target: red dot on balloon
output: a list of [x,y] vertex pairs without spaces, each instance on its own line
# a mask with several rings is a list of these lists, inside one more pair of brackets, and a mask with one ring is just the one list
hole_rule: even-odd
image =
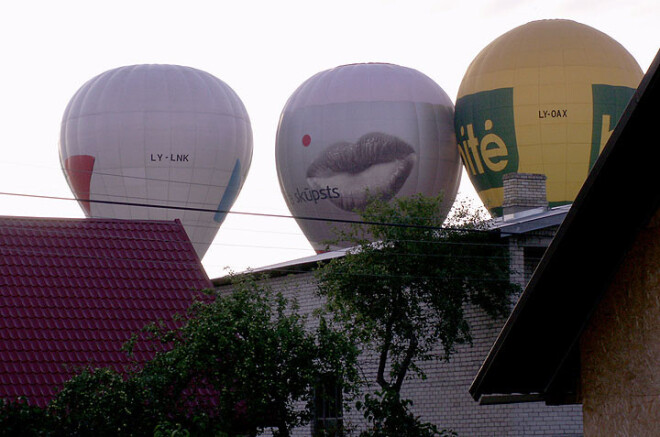
[[307,135],[307,134],[303,136],[302,141],[303,146],[308,147],[311,143],[311,139],[310,135]]

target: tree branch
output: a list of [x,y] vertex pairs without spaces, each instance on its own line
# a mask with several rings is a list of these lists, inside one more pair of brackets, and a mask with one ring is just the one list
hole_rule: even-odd
[[417,349],[418,343],[417,336],[413,335],[405,357],[399,370],[396,381],[394,387],[394,389],[398,394],[404,381],[407,371],[412,361],[412,359]]
[[377,374],[377,382],[381,387],[383,389],[390,389],[390,384],[384,379],[384,373],[391,344],[392,338],[392,327],[394,323],[394,313],[392,313],[387,321],[386,326],[385,336],[379,359],[379,366]]

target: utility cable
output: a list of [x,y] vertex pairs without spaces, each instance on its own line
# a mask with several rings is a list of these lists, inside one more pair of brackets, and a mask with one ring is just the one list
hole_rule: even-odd
[[[136,203],[132,202],[91,199],[89,200],[80,200],[80,202],[84,202],[113,205],[128,206],[135,206],[149,208],[212,213],[233,214],[237,215],[261,217],[290,219],[349,224],[380,226],[434,230],[449,230],[464,233],[489,233],[492,232],[488,230],[453,228],[444,228],[440,226],[419,225],[406,223],[378,222],[321,217],[303,216],[279,214],[248,212],[191,207],[187,206],[175,206],[158,204]],[[0,195],[54,200],[75,201],[79,201],[78,199],[65,197],[40,195],[19,193],[0,192]]]

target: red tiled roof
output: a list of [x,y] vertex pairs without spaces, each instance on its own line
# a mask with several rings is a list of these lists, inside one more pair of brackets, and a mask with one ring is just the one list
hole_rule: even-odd
[[[195,292],[212,286],[180,222],[132,221],[104,219],[55,219],[0,217],[0,398],[27,397],[30,403],[45,406],[62,384],[82,366],[110,366],[121,372],[133,363],[119,348],[147,323],[160,319],[169,320],[174,313],[182,313],[199,293]],[[139,361],[149,357],[148,345],[144,344],[135,350],[135,358]]]

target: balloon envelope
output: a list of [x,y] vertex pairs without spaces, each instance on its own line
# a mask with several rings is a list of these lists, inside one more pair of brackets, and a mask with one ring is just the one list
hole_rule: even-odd
[[545,20],[532,22],[514,29],[498,38],[481,51],[469,66],[459,89],[456,105],[455,129],[460,153],[466,170],[486,207],[495,215],[502,215],[503,194],[502,177],[508,173],[533,173],[547,175],[547,196],[551,207],[573,201],[642,77],[642,71],[632,56],[612,38],[588,26],[568,20]]
[[[63,115],[59,148],[61,164],[68,182],[87,217],[162,220],[180,219],[200,258],[204,255],[244,182],[252,158],[252,131],[247,113],[237,94],[223,82],[208,73],[188,67],[169,65],[134,65],[107,71],[85,83],[71,99]],[[166,206],[158,209],[147,205]]]
[[396,196],[409,196],[417,193],[432,196],[443,192],[445,210],[453,203],[460,180],[460,164],[453,131],[453,104],[443,90],[429,78],[416,70],[389,64],[354,64],[339,67],[316,74],[301,85],[288,100],[281,115],[276,142],[276,159],[280,185],[288,206],[315,250],[324,251],[326,241],[336,239],[335,229],[341,227],[340,223],[326,220],[360,220],[357,211],[366,204],[367,192],[389,200]]

